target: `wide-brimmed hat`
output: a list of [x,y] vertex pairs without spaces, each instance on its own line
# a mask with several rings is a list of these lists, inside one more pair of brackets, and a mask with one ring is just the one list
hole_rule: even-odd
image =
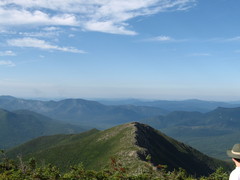
[[228,156],[233,158],[240,159],[240,144],[235,144],[231,150],[227,150],[227,154]]

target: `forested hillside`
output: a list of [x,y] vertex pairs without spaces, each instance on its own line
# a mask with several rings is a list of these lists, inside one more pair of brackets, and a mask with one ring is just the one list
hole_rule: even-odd
[[142,120],[140,122],[146,123],[162,131],[170,136],[175,138],[188,144],[209,155],[217,158],[226,159],[227,157],[225,151],[227,149],[237,142],[239,141],[240,131],[240,120],[239,122],[240,114],[240,108],[226,108],[220,107],[212,111],[206,113],[194,112],[178,111],[172,112],[165,116],[159,116]]
[[39,162],[44,161],[45,164],[50,163],[59,167],[62,171],[66,170],[69,166],[81,163],[88,169],[101,170],[104,168],[108,167],[109,160],[113,157],[123,162],[123,166],[128,166],[130,173],[139,173],[139,167],[142,171],[147,170],[146,165],[147,161],[151,161],[151,167],[153,168],[159,165],[167,165],[167,170],[171,170],[182,168],[186,170],[190,174],[199,176],[204,175],[208,175],[214,172],[217,168],[222,167],[229,168],[229,165],[225,162],[211,158],[203,154],[189,146],[173,139],[147,125],[141,124],[136,122],[117,126],[103,131],[92,130],[84,133],[73,135],[62,135],[48,136],[35,139],[20,146],[10,150],[7,153],[8,156],[13,158],[20,154],[25,161],[33,157]]
[[0,109],[0,149],[6,149],[15,146],[32,139],[40,136],[58,134],[62,134],[77,133],[85,131],[85,129],[79,126],[67,124],[62,122],[57,121],[42,115],[30,111],[24,110],[20,110],[12,112],[6,110]]

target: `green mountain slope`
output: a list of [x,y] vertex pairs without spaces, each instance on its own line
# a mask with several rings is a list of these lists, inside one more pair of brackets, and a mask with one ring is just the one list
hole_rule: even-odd
[[61,123],[62,122],[55,121],[47,117],[30,111],[22,110],[11,112],[1,109],[0,110],[0,148],[6,149],[30,140],[37,137],[45,135],[49,135],[63,133],[72,133],[81,132],[85,130],[79,126]]
[[143,170],[146,166],[146,156],[151,155],[151,161],[153,165],[164,164],[168,165],[170,170],[181,167],[185,169],[190,173],[196,175],[205,175],[210,173],[220,166],[228,167],[224,162],[213,159],[186,145],[177,141],[146,125],[135,122],[118,126],[102,131],[92,130],[84,133],[73,135],[62,135],[43,137],[33,140],[11,150],[9,150],[8,155],[13,157],[21,153],[25,160],[33,156],[39,161],[43,161],[46,163],[51,163],[61,167],[62,170],[66,170],[69,166],[82,162],[86,168],[99,170],[107,166],[111,157],[115,157],[120,160],[135,173]]

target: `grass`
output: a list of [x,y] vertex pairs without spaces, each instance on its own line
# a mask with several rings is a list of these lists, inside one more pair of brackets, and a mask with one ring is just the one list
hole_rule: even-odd
[[11,157],[19,153],[24,155],[24,159],[27,159],[33,156],[39,161],[45,164],[48,163],[52,163],[58,166],[63,170],[71,165],[78,164],[82,162],[86,168],[99,170],[106,166],[109,162],[110,158],[115,156],[128,162],[132,155],[138,148],[134,144],[134,126],[122,125],[100,132],[96,130],[92,130],[87,132],[76,135],[58,135],[38,138],[14,149],[9,151],[8,153]]

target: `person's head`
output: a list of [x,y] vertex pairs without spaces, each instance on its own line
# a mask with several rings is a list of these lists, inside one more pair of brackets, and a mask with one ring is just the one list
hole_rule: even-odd
[[231,150],[227,150],[227,155],[232,158],[232,159],[236,165],[236,166],[240,166],[240,144],[235,144]]

